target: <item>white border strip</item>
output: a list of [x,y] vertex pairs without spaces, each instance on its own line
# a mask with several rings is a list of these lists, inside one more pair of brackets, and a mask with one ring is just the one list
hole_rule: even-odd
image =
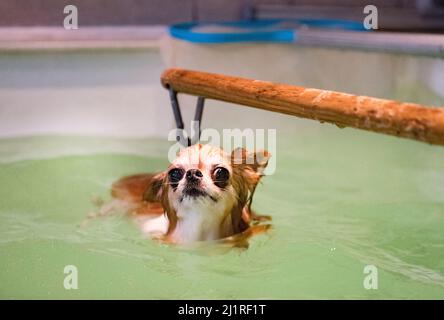
[[147,48],[158,47],[158,42],[161,37],[166,34],[167,30],[166,26],[130,26],[80,27],[76,30],[67,30],[61,27],[6,27],[0,28],[0,50],[46,50],[59,49],[63,50],[104,48],[109,49],[113,48],[117,49],[122,48]]

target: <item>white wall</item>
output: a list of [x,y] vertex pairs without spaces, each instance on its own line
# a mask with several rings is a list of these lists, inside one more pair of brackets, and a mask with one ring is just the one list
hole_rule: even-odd
[[160,86],[160,75],[164,68],[157,49],[151,50],[103,51],[52,52],[0,53],[0,136],[10,136],[55,133],[132,136],[163,135],[173,124],[167,91]]

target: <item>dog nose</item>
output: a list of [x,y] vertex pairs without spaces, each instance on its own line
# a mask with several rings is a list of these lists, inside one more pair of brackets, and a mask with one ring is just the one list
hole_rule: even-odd
[[200,180],[203,176],[202,172],[200,170],[196,169],[191,169],[186,172],[186,179],[189,181],[196,181]]

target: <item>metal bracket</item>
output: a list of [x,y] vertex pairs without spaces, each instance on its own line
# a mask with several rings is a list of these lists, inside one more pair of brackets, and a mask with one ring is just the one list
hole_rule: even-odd
[[[194,121],[198,123],[197,134],[197,139],[194,137],[189,137],[185,138],[183,135],[184,127],[181,111],[177,97],[177,92],[171,87],[169,87],[169,92],[171,103],[176,124],[176,128],[180,130],[177,134],[176,140],[186,146],[191,146],[193,141],[195,143],[200,140],[201,128],[201,121],[203,113],[205,98],[199,96],[197,102],[194,118]],[[184,143],[186,140],[186,145]]]

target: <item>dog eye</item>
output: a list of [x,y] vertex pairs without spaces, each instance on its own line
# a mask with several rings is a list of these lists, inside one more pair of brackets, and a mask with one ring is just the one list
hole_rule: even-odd
[[217,182],[226,182],[229,178],[229,172],[226,168],[220,167],[219,167],[215,169],[213,173],[214,176],[214,180]]
[[184,175],[184,170],[179,168],[177,168],[170,170],[168,173],[169,178],[170,182],[175,183],[179,182],[182,178]]

